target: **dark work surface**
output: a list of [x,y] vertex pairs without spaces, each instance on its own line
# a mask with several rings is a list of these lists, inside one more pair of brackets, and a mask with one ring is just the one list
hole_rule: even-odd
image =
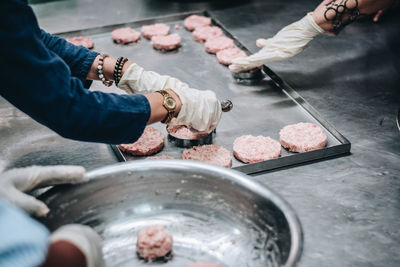
[[[337,37],[319,36],[311,43],[311,47],[293,59],[269,65],[346,137],[352,142],[352,155],[252,176],[259,181],[280,193],[296,210],[303,226],[305,239],[303,256],[299,266],[400,266],[400,134],[395,120],[400,104],[399,74],[400,42],[400,17],[394,14],[384,17],[378,25],[367,20],[350,25]],[[255,40],[259,37],[270,37],[282,27],[300,18],[317,5],[319,1],[208,1],[189,1],[143,0],[139,1],[72,0],[68,1],[35,1],[34,9],[43,28],[51,32],[59,32],[130,21],[155,16],[193,10],[209,9],[235,35],[252,51],[256,51]],[[107,145],[78,142],[63,139],[30,119],[0,99],[0,167],[7,168],[37,164],[80,164],[89,169],[117,162]]]

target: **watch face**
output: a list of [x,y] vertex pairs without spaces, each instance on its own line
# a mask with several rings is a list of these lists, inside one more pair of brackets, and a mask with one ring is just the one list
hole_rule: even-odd
[[176,105],[175,100],[171,97],[167,97],[166,99],[165,97],[165,102],[164,102],[168,109],[174,109]]

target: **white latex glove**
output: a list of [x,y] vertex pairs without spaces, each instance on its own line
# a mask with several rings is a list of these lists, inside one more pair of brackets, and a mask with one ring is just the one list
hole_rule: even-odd
[[22,192],[28,192],[34,189],[34,188],[61,184],[74,184],[87,181],[84,168],[80,166],[68,166],[60,165],[58,166],[33,166],[24,168],[12,169],[0,174],[0,196],[20,207],[28,213],[38,217],[46,215],[49,211],[48,207],[44,203],[29,195]]
[[258,39],[256,45],[262,49],[253,55],[234,59],[232,64],[229,67],[232,72],[239,72],[246,71],[270,62],[283,60],[292,57],[301,52],[305,49],[310,41],[316,36],[325,32],[315,22],[312,16],[312,11],[300,20],[289,25],[280,30],[275,36],[269,39]]
[[65,241],[70,243],[76,246],[84,255],[86,259],[86,267],[101,267],[105,266],[102,251],[102,240],[100,236],[91,228],[87,226],[83,225],[75,224],[69,224],[62,227],[58,229],[52,234],[50,238],[50,242],[53,243],[59,241]]
[[211,91],[202,91],[190,88],[187,84],[182,82],[178,79],[165,75],[161,75],[152,71],[146,71],[134,62],[125,72],[118,85],[119,88],[124,90],[128,93],[147,93],[154,92],[158,90],[172,89],[180,98],[182,105],[180,112],[177,117],[172,119],[169,125],[185,125],[193,128],[201,132],[213,130],[217,125],[220,120],[222,111],[220,103],[216,97],[215,93]]
[[124,73],[118,85],[119,88],[125,91],[129,94],[136,93],[141,93],[141,94],[153,92],[160,90],[164,90],[170,88],[174,89],[188,87],[188,85],[182,82],[178,79],[171,77],[167,75],[161,75],[155,72],[151,71],[146,71],[141,67],[133,62]]
[[203,132],[205,131],[208,132],[215,129],[221,118],[222,111],[221,104],[213,91],[203,91],[190,88],[176,88],[172,90],[179,96],[182,103],[181,109],[177,117],[172,119],[169,125],[185,125],[193,128],[198,131]]

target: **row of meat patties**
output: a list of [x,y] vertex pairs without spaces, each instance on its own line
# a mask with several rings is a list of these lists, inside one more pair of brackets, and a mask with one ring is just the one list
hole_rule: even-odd
[[[264,161],[280,157],[282,151],[282,147],[292,152],[300,153],[323,148],[327,145],[327,137],[323,130],[315,124],[300,122],[300,123],[288,125],[282,128],[279,133],[280,141],[275,140],[268,136],[262,136],[244,135],[236,138],[233,143],[233,153],[234,157],[244,163],[252,163]],[[232,167],[232,159],[231,152],[223,146],[212,144],[197,146],[184,150],[182,154],[182,159],[199,161],[226,167]],[[165,136],[162,132],[148,125],[145,129],[142,135],[135,143],[129,144],[122,144],[118,146],[122,151],[135,156],[149,156],[158,153],[163,149]],[[169,134],[177,138],[182,139],[195,140],[201,138],[211,133],[198,133],[184,126],[175,126],[168,129]],[[144,159],[175,159],[168,155],[155,155]]]
[[[183,21],[184,27],[189,31],[193,31],[192,36],[197,42],[204,43],[205,51],[212,54],[216,54],[218,60],[221,64],[230,65],[233,59],[246,56],[245,52],[234,46],[234,41],[230,38],[224,36],[222,29],[217,26],[211,26],[211,19],[208,17],[196,15],[191,15]],[[143,37],[151,40],[154,48],[160,50],[169,51],[174,50],[181,46],[181,36],[176,32],[171,34],[171,27],[166,24],[160,23],[142,26],[141,33],[130,27],[124,27],[115,29],[111,33],[112,40],[116,43],[121,44],[135,44]],[[91,49],[94,47],[94,42],[89,36],[76,36],[65,39],[68,41],[76,45],[81,45]],[[180,29],[179,23],[174,26],[175,31]]]

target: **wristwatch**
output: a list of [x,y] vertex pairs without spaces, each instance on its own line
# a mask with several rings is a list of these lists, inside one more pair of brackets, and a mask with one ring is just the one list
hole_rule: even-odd
[[160,91],[155,91],[161,94],[164,98],[163,105],[167,110],[168,112],[166,116],[161,122],[167,124],[171,121],[174,115],[176,106],[176,102],[174,98],[165,90],[158,90]]

